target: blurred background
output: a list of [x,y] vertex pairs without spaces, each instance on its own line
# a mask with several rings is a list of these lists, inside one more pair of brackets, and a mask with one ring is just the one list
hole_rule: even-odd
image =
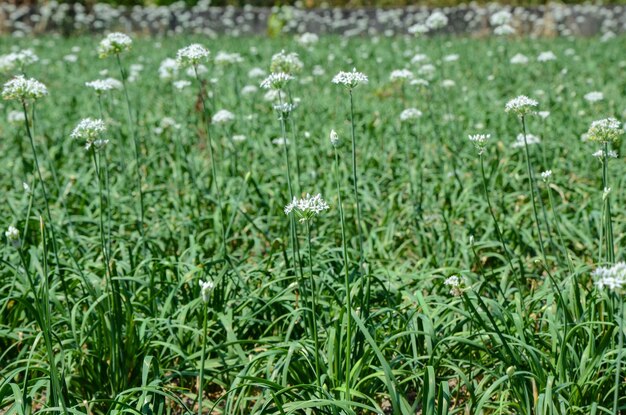
[[[349,8],[368,7],[390,7],[423,6],[439,7],[448,6],[456,6],[469,3],[467,1],[457,0],[423,0],[419,1],[403,0],[211,0],[211,6],[234,6],[241,7],[248,6],[263,7],[282,6],[286,5],[307,8],[343,7]],[[180,3],[190,6],[196,5],[201,0],[97,0],[57,0],[58,3],[82,4],[88,7],[98,3],[131,6],[137,5],[150,6],[162,6]],[[470,2],[476,4],[499,3],[520,6],[540,5],[549,3],[566,4],[626,4],[626,0],[597,1],[581,0],[563,0],[558,2],[546,0],[508,0],[486,1],[479,0]],[[0,3],[19,5],[33,5],[50,3],[50,0],[0,0]]]

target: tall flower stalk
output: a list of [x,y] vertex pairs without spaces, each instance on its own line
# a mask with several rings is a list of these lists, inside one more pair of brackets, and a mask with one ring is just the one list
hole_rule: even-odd
[[[291,179],[292,175],[288,146],[288,140],[286,136],[286,118],[290,116],[291,106],[283,102],[283,92],[287,85],[294,77],[284,72],[273,72],[267,78],[263,80],[260,86],[266,89],[271,89],[277,91],[279,100],[279,104],[275,107],[280,125],[281,134],[284,157],[287,173],[287,184],[289,196],[289,200],[294,200],[294,192]],[[302,270],[299,252],[299,245],[297,227],[294,219],[290,216],[290,235],[292,250],[294,273],[302,278]]]
[[140,147],[136,133],[135,126],[132,114],[132,108],[127,86],[127,76],[121,61],[121,53],[129,51],[132,45],[132,41],[130,37],[122,33],[112,33],[100,42],[99,53],[101,58],[105,58],[109,56],[115,56],[120,73],[126,104],[128,128],[133,144],[135,163],[135,170],[136,174],[140,208],[139,221],[139,231],[145,256],[146,242],[144,225],[145,221],[145,213],[143,187],[143,179],[141,169],[141,160]]
[[535,186],[534,177],[530,155],[526,127],[526,116],[534,113],[538,103],[534,100],[525,96],[519,96],[511,100],[505,105],[505,111],[517,115],[520,121],[524,144],[530,195],[534,219],[538,235],[540,251],[546,268],[548,265],[544,247],[535,197]]
[[318,386],[321,391],[320,352],[318,334],[316,303],[317,294],[313,268],[313,261],[310,222],[318,215],[329,208],[328,204],[322,199],[320,194],[313,196],[307,194],[304,198],[298,199],[294,197],[291,202],[284,209],[285,214],[289,215],[293,218],[298,217],[300,222],[306,225],[308,251],[309,259],[309,298],[311,310],[310,323],[310,330],[313,336],[315,351],[315,364],[316,378]]
[[588,141],[597,142],[602,145],[601,153],[602,169],[603,202],[604,204],[603,226],[606,249],[606,263],[614,263],[615,259],[613,229],[612,224],[610,198],[609,175],[608,164],[611,151],[610,145],[618,141],[620,136],[624,133],[621,123],[613,118],[607,118],[592,122],[592,123],[587,133]]
[[344,358],[345,364],[345,391],[346,400],[350,401],[351,374],[352,338],[352,310],[351,293],[349,269],[348,265],[349,261],[347,246],[346,229],[345,218],[343,209],[340,174],[339,155],[337,149],[340,143],[339,138],[336,132],[333,129],[330,134],[330,141],[333,147],[335,164],[334,166],[336,183],[336,187],[338,198],[338,204],[341,227],[344,280],[345,299],[346,331],[345,354]]
[[202,104],[203,114],[206,120],[206,129],[211,167],[211,172],[215,189],[218,208],[220,215],[220,225],[221,241],[223,258],[228,261],[228,252],[226,236],[225,213],[224,215],[222,198],[213,146],[213,142],[211,134],[211,120],[205,98],[203,88],[203,84],[198,72],[199,63],[208,61],[210,55],[209,51],[199,44],[193,44],[178,50],[176,60],[180,66],[192,68],[196,80],[199,86],[199,94]]
[[199,283],[201,291],[202,307],[202,344],[201,361],[199,377],[198,392],[198,415],[202,415],[203,403],[203,395],[204,373],[206,356],[207,336],[208,308],[208,303],[210,299],[210,294],[214,287],[213,281],[204,281],[200,280]]
[[24,123],[31,148],[35,165],[38,180],[41,185],[44,198],[44,204],[51,234],[52,249],[55,259],[55,266],[56,272],[60,277],[62,287],[66,300],[69,304],[70,299],[64,275],[60,270],[59,266],[60,262],[59,260],[56,236],[50,209],[47,189],[42,174],[31,128],[31,120],[29,119],[27,107],[30,102],[33,106],[33,115],[34,113],[34,102],[39,99],[45,97],[48,93],[47,87],[42,83],[34,79],[21,76],[17,76],[4,84],[2,92],[3,99],[8,100],[16,100],[20,102],[22,107]]
[[[368,79],[366,75],[353,69],[353,72],[340,72],[331,80],[334,84],[343,86],[349,92],[350,111],[351,133],[352,163],[352,175],[353,187],[356,209],[356,224],[358,240],[359,256],[359,270],[363,272],[363,267],[365,259],[364,254],[364,248],[361,211],[360,201],[358,187],[357,160],[356,155],[356,127],[354,115],[354,107],[353,90],[360,85],[368,83]],[[364,300],[366,305],[369,301],[370,281],[368,277],[366,284]],[[365,314],[369,312],[368,307],[365,307]],[[362,282],[362,290],[363,288],[363,279]]]

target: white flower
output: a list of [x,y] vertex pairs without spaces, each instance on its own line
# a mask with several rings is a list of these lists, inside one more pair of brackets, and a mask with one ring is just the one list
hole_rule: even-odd
[[429,57],[425,54],[420,53],[413,56],[412,60],[411,58],[411,63],[414,64],[429,60]]
[[368,79],[367,76],[360,72],[357,72],[355,67],[352,72],[347,72],[341,71],[332,79],[332,83],[343,86],[351,90],[362,84],[368,83]]
[[481,155],[484,153],[485,149],[486,142],[490,139],[490,134],[476,134],[472,135],[469,135],[468,138],[474,144],[478,151],[478,154]]
[[177,77],[179,68],[178,64],[176,60],[171,58],[165,58],[161,63],[158,70],[160,79],[164,80],[168,80],[173,79]]
[[271,59],[270,70],[273,73],[285,73],[290,75],[297,74],[301,72],[303,68],[303,64],[299,57],[297,53],[287,53],[283,50],[278,53],[273,55]]
[[5,231],[5,236],[8,242],[12,244],[14,248],[19,248],[20,244],[20,233],[18,229],[11,225],[11,226],[8,227],[7,231]]
[[551,51],[544,51],[546,52],[542,52],[538,55],[537,60],[538,62],[542,62],[553,61],[557,59],[556,55]]
[[600,101],[604,99],[604,96],[602,92],[594,91],[593,91],[584,95],[584,99],[590,103],[594,103]]
[[624,131],[621,127],[621,123],[613,117],[604,119],[593,121],[587,133],[587,139],[590,141],[595,141],[604,143],[615,142]]
[[233,142],[242,142],[246,140],[248,138],[244,135],[233,135],[231,139],[232,139]]
[[322,199],[320,194],[313,196],[307,193],[305,197],[300,199],[294,197],[291,203],[286,206],[284,210],[285,214],[288,215],[292,212],[299,217],[299,222],[304,222],[310,220],[325,210],[329,209],[328,204]]
[[285,145],[289,145],[289,141],[287,138],[281,137],[280,137],[273,139],[272,142],[275,145],[281,146]]
[[210,298],[210,294],[214,287],[214,283],[208,279],[205,283],[205,281],[199,280],[199,284],[201,291],[201,296],[202,300],[204,303],[208,303]]
[[526,134],[526,140],[524,140],[524,134],[519,134],[517,135],[516,140],[511,146],[513,148],[517,148],[524,147],[526,142],[529,145],[539,144],[541,141],[539,137],[532,134]]
[[213,115],[212,119],[212,123],[215,124],[226,124],[231,122],[235,120],[235,117],[233,113],[229,111],[225,110],[219,110]]
[[319,37],[315,34],[306,32],[299,36],[296,40],[300,45],[304,47],[308,47],[313,45],[317,43],[319,41]]
[[19,75],[4,84],[2,94],[3,99],[8,100],[20,100],[22,101],[30,99],[35,100],[43,97],[48,94],[48,90],[44,84],[32,78],[28,79],[21,75]]
[[511,22],[512,18],[512,14],[509,11],[505,10],[500,10],[491,15],[489,19],[491,25],[494,26],[498,26],[507,25]]
[[428,28],[432,30],[436,30],[445,27],[448,23],[448,18],[442,12],[437,10],[432,13],[427,19],[425,23]]
[[294,77],[287,73],[283,72],[279,72],[277,73],[272,73],[265,79],[261,82],[260,86],[265,89],[281,90],[285,87],[288,82],[294,79]]
[[180,80],[178,81],[174,81],[173,84],[174,87],[179,90],[182,90],[187,87],[191,85],[191,82],[187,80]]
[[98,50],[99,56],[103,58],[113,55],[118,55],[123,52],[130,50],[132,45],[132,41],[130,37],[123,33],[115,32],[108,35],[100,42]]
[[606,288],[613,291],[621,291],[626,283],[626,263],[623,262],[619,262],[610,267],[599,267],[591,274],[595,281],[596,286],[601,289]]
[[423,115],[421,111],[415,108],[408,108],[404,110],[403,110],[400,115],[400,120],[403,122],[414,120],[419,118]]
[[406,69],[403,69],[399,70],[393,70],[391,73],[389,78],[391,82],[399,81],[412,80],[414,76],[412,72]]
[[338,135],[334,129],[332,129],[329,136],[331,144],[333,147],[337,147],[340,143],[340,141]]
[[521,95],[507,102],[505,106],[505,112],[512,112],[521,117],[530,114],[534,113],[534,108],[538,106],[538,102],[535,100],[523,95]]
[[420,79],[415,79],[411,80],[410,85],[419,87],[424,88],[428,87],[429,86],[429,82],[427,80],[419,78]]
[[462,278],[456,275],[453,275],[444,280],[444,285],[448,286],[450,289],[450,294],[454,296],[461,296],[463,291],[464,282]]
[[79,122],[70,135],[70,138],[84,140],[85,142],[85,149],[88,150],[93,147],[95,151],[102,148],[110,141],[101,138],[101,135],[106,132],[106,126],[103,120],[99,119],[85,118]]
[[506,36],[510,35],[515,34],[515,29],[511,26],[507,24],[502,24],[504,25],[497,26],[494,30],[494,34],[497,36]]
[[254,68],[252,68],[248,73],[248,77],[253,78],[261,78],[266,76],[266,71],[260,68],[256,67]]
[[542,171],[541,176],[542,178],[544,182],[545,182],[549,181],[552,175],[552,170],[547,170],[543,172]]
[[123,84],[119,81],[113,78],[108,78],[106,79],[90,81],[85,83],[86,86],[95,90],[98,94],[115,89],[123,89]]
[[[605,150],[601,149],[592,154],[592,156],[598,158],[602,161],[604,159],[605,155],[604,151]],[[617,152],[609,149],[607,153],[607,158],[617,158],[618,156]]]
[[30,49],[22,49],[22,50],[15,52],[10,53],[6,55],[0,56],[0,72],[6,72],[6,73],[14,71],[16,68],[22,71],[24,70],[25,66],[31,65],[39,60],[38,56]]
[[429,29],[425,24],[421,23],[416,23],[408,28],[408,32],[411,34],[418,35],[428,33]]
[[529,61],[528,57],[525,56],[525,55],[518,53],[511,58],[510,63],[513,64],[527,64]]
[[222,65],[222,66],[238,64],[243,62],[243,59],[239,53],[230,53],[219,51],[215,57],[214,60],[217,65]]
[[550,115],[550,112],[548,111],[540,111],[536,113],[543,119],[547,119]]
[[190,45],[178,50],[176,60],[179,66],[184,67],[197,67],[200,63],[208,61],[210,53],[205,47],[200,44],[192,44]]
[[7,121],[11,124],[20,124],[24,122],[25,120],[25,116],[23,111],[10,111],[7,115]]
[[442,80],[441,84],[443,88],[451,88],[455,86],[456,84],[454,80],[449,79],[445,79],[443,80]]

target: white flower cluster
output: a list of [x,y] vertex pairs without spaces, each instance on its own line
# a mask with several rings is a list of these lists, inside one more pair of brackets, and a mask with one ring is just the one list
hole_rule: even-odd
[[227,66],[228,65],[233,65],[238,64],[243,62],[242,56],[238,53],[231,53],[219,51],[215,57],[214,60],[217,65]]
[[408,108],[404,110],[403,110],[400,115],[400,119],[403,123],[404,122],[415,120],[419,118],[423,115],[421,111],[415,108]]
[[[605,153],[603,149],[599,149],[599,150],[593,153],[592,156],[601,159],[601,160],[605,158]],[[617,152],[613,150],[609,149],[607,153],[607,158],[617,158],[618,156]]]
[[548,182],[551,179],[552,175],[552,170],[547,170],[541,173],[541,177],[544,182]]
[[614,118],[610,117],[609,118],[593,121],[587,133],[587,139],[590,141],[595,141],[603,143],[615,142],[624,132],[619,121]]
[[5,236],[8,242],[10,242],[13,247],[18,249],[21,243],[20,238],[20,234],[19,230],[15,227],[13,226],[9,226],[7,230],[6,232],[5,230]]
[[539,144],[541,141],[540,137],[532,134],[527,133],[526,136],[526,141],[524,138],[524,134],[520,133],[521,134],[518,134],[515,141],[511,145],[512,148],[519,148],[523,147],[527,144],[530,145]]
[[176,60],[179,66],[184,67],[195,67],[201,63],[209,60],[210,53],[205,47],[200,44],[192,44],[181,49],[177,53]]
[[621,291],[626,284],[626,263],[622,262],[619,262],[610,267],[598,267],[592,274],[592,276],[595,280],[595,285],[599,288],[603,289],[604,288],[615,291]]
[[10,111],[7,115],[7,119],[8,123],[13,124],[20,124],[24,122],[25,120],[25,116],[23,111]]
[[202,300],[204,303],[208,303],[210,298],[210,294],[214,287],[214,283],[213,282],[209,280],[205,281],[199,280],[199,284],[201,292],[201,296]]
[[490,139],[490,134],[476,134],[472,135],[469,135],[468,138],[474,144],[478,151],[478,154],[481,155],[484,153],[485,149],[486,142]]
[[431,30],[435,30],[443,28],[448,25],[448,19],[446,15],[440,11],[436,10],[427,19],[425,23],[427,27]]
[[123,89],[123,84],[119,81],[113,78],[105,78],[107,79],[96,80],[84,83],[86,86],[95,90],[97,94],[101,94],[107,91],[110,91],[116,89]]
[[589,102],[592,103],[598,102],[604,99],[604,96],[602,92],[597,91],[593,91],[584,95],[584,99]]
[[168,80],[175,79],[178,75],[179,66],[176,60],[171,58],[165,58],[160,64],[158,71],[160,79],[164,80]]
[[340,143],[340,140],[338,135],[334,129],[332,129],[329,136],[330,141],[332,146],[334,147],[338,147]]
[[89,150],[93,147],[95,151],[102,148],[110,141],[101,138],[101,135],[106,132],[106,126],[103,120],[99,119],[85,118],[79,122],[70,135],[71,139],[79,139],[85,141],[85,150]]
[[32,78],[26,78],[20,75],[10,80],[4,84],[2,94],[3,99],[8,100],[20,100],[22,101],[31,99],[34,100],[41,98],[48,94],[48,90],[44,84]]
[[393,70],[391,73],[389,78],[391,82],[401,81],[405,81],[409,80],[409,81],[414,78],[414,74],[410,71],[406,69],[401,69],[399,70]]
[[38,61],[39,59],[37,55],[30,49],[22,49],[22,50],[4,55],[0,56],[0,72],[4,72],[6,73],[14,71],[17,68],[21,70],[25,67]]
[[308,32],[301,35],[296,39],[297,43],[304,47],[309,47],[315,44],[319,41],[319,38],[317,34]]
[[530,114],[534,113],[534,109],[538,106],[538,102],[535,100],[523,95],[521,95],[507,102],[505,106],[505,112],[509,113],[512,112],[520,117]]
[[231,112],[227,110],[222,110],[217,111],[213,116],[212,119],[212,123],[215,124],[227,124],[233,122],[235,119],[235,115]]
[[546,52],[542,52],[538,55],[537,60],[538,62],[542,62],[555,61],[557,58],[555,54],[551,51],[544,51]]
[[283,50],[278,53],[273,55],[271,59],[270,71],[274,73],[278,73],[282,72],[288,74],[297,74],[301,72],[304,66],[297,53],[287,53]]
[[318,215],[325,210],[329,209],[328,205],[322,198],[320,194],[313,196],[307,193],[305,197],[300,199],[294,197],[291,203],[288,204],[284,209],[285,214],[289,216],[292,212],[298,216],[300,222],[305,222]]
[[266,78],[261,82],[260,86],[265,89],[281,90],[285,87],[287,83],[295,78],[289,74],[285,72],[273,72]]
[[519,65],[523,65],[528,64],[529,60],[529,58],[521,53],[517,53],[510,59],[510,63],[512,64]]
[[132,45],[132,39],[127,35],[123,33],[118,32],[114,32],[107,35],[100,43],[98,49],[99,56],[102,58],[105,58],[112,55],[118,55],[123,52],[130,50]]
[[343,86],[351,90],[362,84],[368,83],[368,79],[367,76],[360,72],[356,72],[356,68],[353,68],[352,72],[347,72],[341,71],[332,79],[332,83]]
[[450,294],[454,296],[461,296],[463,292],[464,286],[464,280],[460,277],[456,275],[453,275],[444,280],[444,285],[450,288]]

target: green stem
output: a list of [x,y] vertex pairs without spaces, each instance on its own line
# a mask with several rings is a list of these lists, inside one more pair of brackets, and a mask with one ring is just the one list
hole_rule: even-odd
[[339,156],[336,148],[334,149],[335,159],[335,172],[341,228],[343,257],[344,265],[344,280],[346,300],[346,311],[347,325],[345,357],[345,373],[346,395],[346,400],[350,402],[350,377],[351,371],[352,321],[351,314],[352,310],[351,301],[351,295],[349,271],[348,264],[349,260],[347,250],[346,228],[341,193],[339,166]]
[[206,352],[207,327],[208,313],[208,306],[205,301],[203,304],[203,311],[202,346],[201,362],[199,383],[198,387],[199,391],[198,400],[198,414],[201,415],[202,413],[203,389],[204,375],[204,371]]
[[313,271],[313,262],[311,238],[311,234],[309,220],[305,220],[306,226],[308,247],[309,263],[309,270],[310,292],[312,332],[314,341],[315,353],[315,360],[316,378],[318,386],[321,391],[321,376],[319,360],[319,353],[320,355],[317,325],[316,300],[316,286]]
[[[607,262],[612,264],[615,260],[613,237],[613,233],[611,215],[610,194],[606,194],[604,202],[606,206],[605,225],[606,246]],[[607,141],[604,144],[603,171],[603,191],[609,187],[608,176],[608,151],[609,149]]]
[[624,335],[623,331],[624,313],[624,303],[623,296],[619,294],[619,323],[617,359],[617,366],[615,376],[615,387],[613,401],[613,414],[618,414],[619,387],[621,383],[620,380],[621,360],[621,356],[623,347],[623,339]]
[[228,258],[228,253],[226,237],[226,230],[221,193],[217,173],[215,158],[213,150],[213,144],[210,130],[210,125],[211,121],[207,109],[206,102],[202,88],[202,83],[197,72],[197,67],[194,65],[194,73],[197,81],[198,81],[200,89],[199,91],[203,109],[203,113],[206,118],[206,130],[207,134],[209,151],[210,155],[211,169],[215,186],[219,212],[220,212],[221,233],[222,239],[222,247],[224,259]]
[[145,256],[146,243],[144,231],[144,196],[142,187],[143,180],[141,172],[139,145],[135,132],[134,124],[132,116],[131,104],[126,83],[126,77],[119,54],[116,54],[117,61],[121,76],[126,101],[128,124],[129,132],[132,138],[135,158],[135,166],[140,203],[140,218],[139,229]]
[[535,191],[534,178],[527,139],[527,136],[525,122],[525,118],[523,115],[521,118],[522,127],[522,131],[524,139],[524,144],[526,157],[528,177],[529,183],[529,187],[534,218],[538,234],[540,250],[545,264],[544,268],[548,268],[548,264],[547,259],[545,253],[543,240],[541,232],[539,219],[535,199]]

